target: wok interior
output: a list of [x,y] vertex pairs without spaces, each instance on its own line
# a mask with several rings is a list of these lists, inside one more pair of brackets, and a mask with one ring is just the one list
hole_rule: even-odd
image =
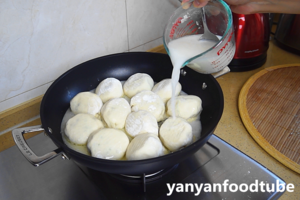
[[[168,55],[164,54],[141,52],[137,53],[124,53],[107,56],[94,59],[81,64],[71,69],[59,77],[50,87],[44,96],[41,106],[41,113],[40,113],[42,124],[46,130],[48,126],[53,131],[49,135],[56,145],[63,148],[67,151],[73,153],[63,142],[60,128],[63,117],[66,111],[69,107],[70,100],[78,93],[84,91],[89,91],[95,88],[104,79],[110,77],[114,77],[120,80],[127,80],[132,74],[139,73],[146,73],[150,75],[156,83],[166,78],[171,78],[172,65]],[[211,135],[217,124],[221,116],[223,109],[223,94],[216,80],[210,75],[200,74],[186,67],[185,66],[186,76],[180,76],[180,82],[182,85],[182,90],[187,93],[199,96],[202,100],[203,110],[201,114],[202,131],[200,139],[193,144],[196,144],[204,140],[206,141],[198,147],[199,148],[207,141],[207,137]],[[203,90],[201,85],[206,82],[207,88]],[[86,161],[88,156],[82,155]]]

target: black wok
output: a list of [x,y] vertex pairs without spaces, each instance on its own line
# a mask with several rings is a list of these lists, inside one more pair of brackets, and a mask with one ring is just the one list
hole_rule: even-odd
[[[83,63],[71,69],[59,77],[49,88],[43,98],[40,109],[40,116],[43,127],[46,133],[59,148],[69,157],[79,164],[95,170],[109,173],[135,175],[148,174],[174,165],[182,161],[193,154],[207,142],[217,125],[221,117],[223,110],[223,96],[221,88],[213,76],[209,75],[200,74],[188,68],[183,68],[186,72],[185,76],[181,75],[180,80],[183,91],[189,94],[197,95],[202,99],[203,111],[201,115],[202,131],[200,139],[182,150],[160,157],[150,159],[135,161],[116,161],[100,159],[88,156],[77,152],[67,147],[63,141],[60,128],[62,120],[66,111],[69,107],[70,100],[79,92],[93,90],[104,79],[110,77],[114,77],[120,80],[125,80],[134,73],[146,73],[150,75],[156,83],[163,79],[171,77],[172,65],[168,55],[164,54],[139,52],[133,53],[121,53],[97,58]],[[21,142],[18,136],[14,141]],[[208,86],[204,89],[202,87],[203,83]]]

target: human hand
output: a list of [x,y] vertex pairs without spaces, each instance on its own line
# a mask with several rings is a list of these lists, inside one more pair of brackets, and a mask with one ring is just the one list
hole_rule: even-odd
[[[232,12],[242,14],[264,13],[283,13],[300,14],[300,0],[225,0],[225,1],[230,7],[232,11]],[[205,6],[207,4],[209,0],[195,0],[191,3],[190,0],[182,0],[182,7],[185,9],[189,8],[192,5],[197,8]]]
[[230,6],[231,10],[236,13],[243,14],[264,13],[283,13],[300,14],[300,0],[225,0]]
[[193,4],[194,7],[198,8],[203,7],[207,4],[209,0],[194,0],[193,2],[189,2],[192,0],[182,0],[182,3],[181,4],[184,9],[187,9],[188,8]]

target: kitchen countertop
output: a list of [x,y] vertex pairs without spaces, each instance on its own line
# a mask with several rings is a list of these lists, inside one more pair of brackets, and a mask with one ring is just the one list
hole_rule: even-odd
[[[238,104],[238,97],[241,89],[245,83],[251,76],[264,68],[285,64],[300,63],[300,56],[288,52],[278,47],[274,41],[270,41],[270,46],[268,51],[268,55],[266,63],[258,69],[246,72],[231,72],[218,78],[217,79],[223,91],[224,97],[224,111],[221,119],[215,131],[216,135],[238,149],[257,161],[273,172],[285,181],[287,184],[290,183],[294,184],[295,188],[293,193],[286,192],[281,196],[280,200],[291,200],[300,198],[300,175],[286,167],[271,156],[258,145],[245,128],[239,115]],[[163,47],[161,45],[160,47],[150,50],[152,52],[166,53]]]
[[283,179],[287,184],[291,183],[295,185],[295,189],[293,193],[285,192],[279,200],[285,200],[300,199],[300,175],[286,167],[267,153],[266,151],[259,146],[247,131],[239,115],[238,102],[239,93],[246,81],[254,74],[265,68],[285,64],[300,63],[300,56],[288,52],[278,47],[275,41],[270,41],[270,44],[266,63],[261,67],[252,71],[242,72],[231,72],[218,78],[217,79],[223,91],[224,97],[224,111],[221,119],[214,133],[221,138],[260,163]]

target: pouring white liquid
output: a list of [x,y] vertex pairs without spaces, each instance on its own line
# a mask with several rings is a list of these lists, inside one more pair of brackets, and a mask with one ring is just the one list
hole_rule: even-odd
[[172,117],[175,118],[175,89],[178,82],[179,81],[180,71],[186,61],[191,58],[204,52],[215,45],[217,43],[216,42],[208,40],[199,40],[199,39],[201,35],[188,35],[190,36],[185,36],[175,40],[171,41],[168,45],[170,57],[173,65],[172,78],[172,96],[171,101],[172,113]]

